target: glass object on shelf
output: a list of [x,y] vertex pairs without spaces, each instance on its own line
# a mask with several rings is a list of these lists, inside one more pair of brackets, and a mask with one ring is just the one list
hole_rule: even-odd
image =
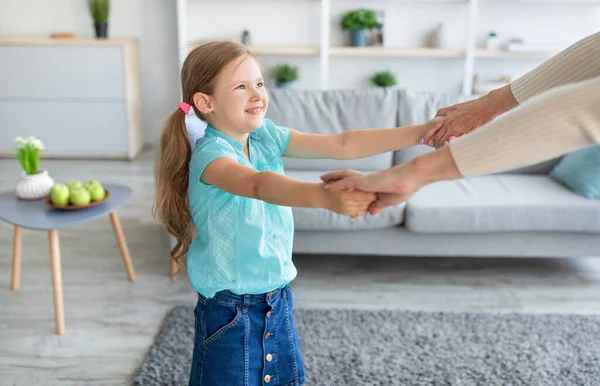
[[429,33],[427,37],[425,46],[429,48],[441,48],[442,44],[442,29],[443,25],[442,23],[438,23],[434,29]]
[[500,49],[500,42],[496,32],[492,31],[488,33],[488,36],[486,42],[486,49],[492,51],[496,51]]

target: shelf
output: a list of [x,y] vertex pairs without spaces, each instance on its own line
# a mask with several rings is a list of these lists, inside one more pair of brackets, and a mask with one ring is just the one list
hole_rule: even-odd
[[[396,57],[419,58],[460,58],[464,57],[464,50],[452,49],[420,48],[384,47],[362,47],[336,46],[329,49],[330,56],[349,57]],[[316,45],[257,45],[248,47],[254,52],[259,55],[276,55],[299,56],[315,56],[320,54],[320,47]]]
[[534,51],[530,52],[523,52],[501,51],[503,50],[495,51],[491,51],[479,49],[475,53],[475,57],[481,59],[547,59],[551,57],[557,53],[555,52]]
[[[562,6],[571,5],[581,8],[577,12],[589,12],[583,5],[600,5],[600,0],[370,0],[362,3],[373,3],[378,8],[384,8],[398,4],[419,4],[419,11],[426,2],[437,5],[444,3],[449,4],[458,4],[452,16],[464,15],[468,18],[463,23],[467,33],[464,45],[453,49],[445,48],[432,48],[418,47],[419,43],[415,42],[415,47],[357,47],[343,46],[341,42],[332,42],[332,34],[338,23],[338,11],[342,8],[350,8],[352,2],[343,5],[345,0],[303,0],[318,3],[317,7],[310,5],[311,13],[316,8],[320,8],[310,24],[310,28],[320,27],[318,40],[310,44],[286,44],[283,37],[274,45],[266,44],[249,47],[259,56],[288,57],[291,61],[294,57],[298,60],[306,58],[318,63],[321,89],[328,89],[331,76],[339,62],[338,58],[362,60],[369,60],[373,62],[391,60],[450,60],[454,63],[459,61],[463,62],[462,90],[463,96],[472,94],[475,69],[489,67],[505,62],[501,70],[506,73],[511,73],[510,65],[527,65],[527,60],[540,62],[554,56],[558,51],[553,46],[529,47],[517,47],[525,51],[506,50],[492,51],[477,47],[481,13],[492,10],[486,7],[504,6],[520,13],[520,5],[535,11],[538,5],[543,18],[544,4],[554,4],[561,5],[556,11],[560,17]],[[192,43],[188,38],[188,19],[192,18],[187,9],[188,2],[197,0],[176,0],[177,8],[177,33],[180,63],[182,65]],[[597,18],[586,18],[587,23],[597,22]],[[205,34],[212,35],[218,31],[207,30]],[[506,23],[510,23],[509,14],[504,15]],[[229,34],[228,29],[223,28],[223,34]],[[424,17],[426,22],[436,19]],[[596,8],[589,8],[590,12],[596,12]],[[534,13],[533,17],[540,17]]]
[[281,46],[273,45],[258,45],[248,47],[255,53],[261,55],[290,55],[307,56],[318,55],[320,51],[320,47],[316,45],[297,45],[299,46],[291,45],[279,45]]
[[583,5],[587,4],[596,5],[600,4],[600,0],[479,0],[480,3],[489,4],[508,4],[515,3],[538,4],[560,4],[579,5]]
[[471,0],[370,0],[371,3],[404,4],[425,3],[444,4],[467,3]]
[[0,45],[6,46],[7,45],[16,45],[23,46],[30,45],[34,46],[43,45],[72,45],[91,46],[89,45],[98,46],[118,46],[127,45],[138,42],[138,39],[133,38],[129,39],[125,38],[113,39],[94,39],[90,38],[56,39],[52,39],[48,37],[14,37],[4,36],[0,38]]
[[460,58],[464,57],[464,50],[452,49],[422,48],[383,47],[330,47],[330,56],[343,56],[366,57],[399,57],[422,58]]

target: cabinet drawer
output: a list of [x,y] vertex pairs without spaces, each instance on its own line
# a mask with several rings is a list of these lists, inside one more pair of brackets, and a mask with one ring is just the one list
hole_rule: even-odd
[[44,46],[28,45],[24,46],[0,45],[0,98],[7,99],[58,99],[71,100],[75,99],[116,100],[123,100],[125,96],[124,75],[124,56],[123,47],[117,46],[96,47],[74,46]]
[[75,102],[71,103],[61,102],[39,102],[33,103],[18,101],[0,101],[0,153],[13,152],[14,137],[33,135],[42,140],[46,147],[45,153],[63,153],[99,155],[127,155],[128,150],[129,138],[127,123],[126,108],[123,103]]

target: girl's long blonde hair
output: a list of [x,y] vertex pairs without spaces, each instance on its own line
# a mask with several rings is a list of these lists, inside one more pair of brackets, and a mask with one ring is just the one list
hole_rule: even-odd
[[[168,232],[175,237],[177,242],[171,251],[171,257],[181,266],[180,260],[186,253],[193,239],[194,229],[192,218],[189,208],[188,191],[188,165],[191,158],[192,148],[188,138],[185,122],[185,114],[180,108],[166,118],[161,134],[159,152],[155,169],[156,194],[152,209],[153,216],[166,226]],[[194,104],[193,98],[196,93],[200,92],[207,95],[213,95],[217,77],[225,66],[233,60],[246,55],[255,56],[245,46],[229,41],[213,41],[199,46],[191,51],[185,60],[181,72],[182,100],[192,106],[196,115],[201,119],[207,120]]]

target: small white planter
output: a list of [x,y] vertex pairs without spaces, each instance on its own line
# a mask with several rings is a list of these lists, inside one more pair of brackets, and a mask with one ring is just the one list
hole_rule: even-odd
[[15,194],[18,198],[22,199],[33,200],[42,198],[48,195],[50,190],[54,184],[54,180],[49,176],[47,170],[43,170],[33,175],[28,175],[23,172],[21,178],[16,185]]

